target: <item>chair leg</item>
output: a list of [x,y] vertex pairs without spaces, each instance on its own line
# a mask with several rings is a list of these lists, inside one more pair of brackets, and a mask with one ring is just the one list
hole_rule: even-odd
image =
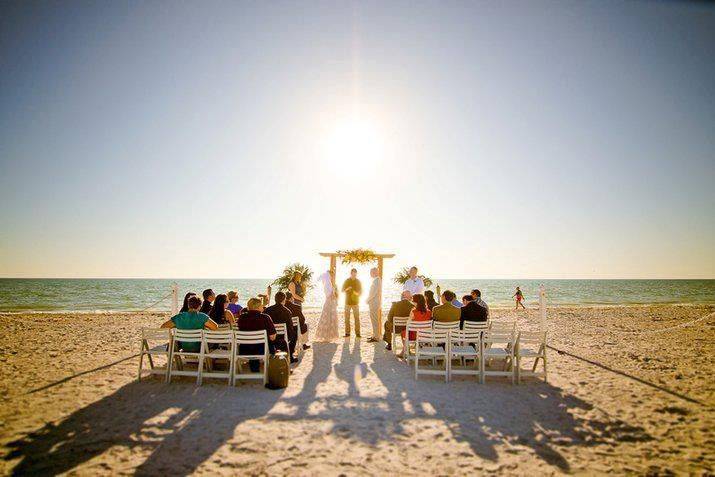
[[140,354],[140,361],[138,371],[138,381],[141,381],[142,370],[143,360],[144,355],[142,350],[142,352]]
[[264,388],[268,382],[268,356],[264,354],[264,361],[263,359],[264,367],[264,372],[263,382]]

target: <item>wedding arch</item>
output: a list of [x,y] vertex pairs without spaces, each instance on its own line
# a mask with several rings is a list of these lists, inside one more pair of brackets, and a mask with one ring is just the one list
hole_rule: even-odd
[[335,274],[337,266],[337,259],[341,258],[341,263],[347,265],[352,263],[365,264],[377,262],[378,275],[380,279],[380,286],[378,290],[378,330],[382,334],[382,294],[384,259],[393,258],[396,254],[377,253],[368,249],[354,249],[352,250],[339,250],[336,252],[320,252],[319,255],[330,259],[330,271]]

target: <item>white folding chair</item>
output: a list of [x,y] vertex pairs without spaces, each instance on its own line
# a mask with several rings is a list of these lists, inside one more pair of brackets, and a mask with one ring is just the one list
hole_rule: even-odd
[[[233,348],[235,344],[233,331],[223,329],[218,331],[204,330],[203,337],[203,344],[202,348],[203,354],[201,361],[206,364],[207,371],[204,370],[204,366],[200,367],[199,384],[203,382],[203,377],[212,378],[226,379],[229,386],[232,382],[234,363],[234,357]],[[212,360],[227,360],[228,368],[225,372],[217,371],[212,366]],[[217,345],[216,349],[211,349],[211,345]]]
[[[515,346],[516,368],[516,373],[517,383],[521,383],[521,376],[543,376],[545,383],[547,379],[546,336],[546,332],[539,331],[535,332],[529,332],[523,331],[518,334]],[[535,359],[531,371],[525,371],[521,369],[521,362],[523,358]],[[535,372],[540,358],[543,362],[543,372]]]
[[295,352],[296,358],[300,356],[303,352],[303,338],[301,332],[300,325],[300,321],[298,316],[293,316],[292,321],[293,325],[296,330],[296,336],[297,338],[295,346]]
[[[157,329],[142,328],[141,332],[142,334],[141,338],[140,357],[138,373],[138,380],[141,380],[143,372],[147,374],[154,374],[163,375],[165,381],[167,381],[173,341],[173,336],[170,329],[163,328]],[[162,368],[156,365],[152,356],[163,356],[166,360],[166,365]],[[148,359],[150,368],[143,371],[143,360],[145,355]]]
[[433,329],[438,330],[459,330],[460,325],[460,321],[446,322],[442,322],[434,320],[433,321]]
[[403,356],[409,366],[410,360],[414,360],[414,355],[411,351],[410,344],[410,332],[416,332],[420,330],[432,330],[432,320],[422,321],[413,321],[410,319],[407,323],[405,332],[405,336],[403,350]]
[[[479,381],[480,377],[480,372],[479,359],[480,355],[479,348],[481,341],[482,330],[474,330],[467,329],[463,330],[450,330],[450,380],[452,375],[474,375]],[[455,367],[452,361],[456,359],[460,361],[460,366]],[[467,362],[473,360],[474,365],[468,366]]]
[[[445,382],[448,382],[451,363],[449,359],[450,347],[450,330],[418,329],[415,343],[415,379],[418,379],[419,374],[440,375],[445,375]],[[444,368],[440,369],[436,364],[429,368],[424,368],[420,369],[419,364],[421,359],[430,359],[434,364],[437,359],[442,359],[444,362]]]
[[[513,385],[514,383],[514,367],[513,369],[514,358],[515,332],[502,332],[489,330],[482,332],[482,342],[480,348],[480,357],[479,361],[480,371],[480,382],[484,384],[486,376],[510,376]],[[503,362],[503,369],[486,369],[487,361],[491,362],[498,361]]]
[[[266,330],[252,331],[243,331],[237,330],[235,334],[234,359],[234,368],[233,383],[235,384],[237,379],[262,379],[264,385],[267,383],[269,350],[267,334]],[[244,373],[242,363],[250,360],[257,360],[263,362],[263,372],[253,373],[252,372]],[[241,345],[257,345],[263,344],[263,354],[247,355],[241,354]]]
[[276,332],[276,343],[281,336],[285,342],[287,347],[286,354],[290,354],[290,345],[287,330],[287,325],[284,323],[278,323],[274,325]]
[[396,339],[397,327],[405,327],[410,318],[409,316],[403,317],[398,317],[393,317],[392,328],[391,343],[391,347],[394,353],[396,353],[395,344],[396,346]]
[[[203,330],[184,330],[174,329],[174,339],[173,344],[172,359],[169,364],[168,381],[171,382],[172,376],[196,376],[196,383],[200,385],[201,371],[203,364],[203,354],[204,350],[203,341]],[[180,347],[185,343],[199,343],[200,347],[199,352],[191,352],[185,351]],[[187,358],[197,359],[198,365],[196,370],[186,369],[184,366]],[[174,369],[174,361],[181,365],[178,369]]]

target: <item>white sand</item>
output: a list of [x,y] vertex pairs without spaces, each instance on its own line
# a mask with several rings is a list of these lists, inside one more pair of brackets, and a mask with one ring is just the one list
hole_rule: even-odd
[[[233,388],[211,382],[197,388],[188,379],[167,385],[155,378],[136,383],[136,357],[86,374],[77,375],[131,356],[138,350],[139,328],[160,324],[164,316],[42,314],[0,315],[0,357],[2,405],[0,412],[1,473],[150,474],[374,474],[452,474],[486,470],[503,474],[636,472],[705,474],[715,467],[715,318],[668,333],[643,336],[619,336],[612,329],[653,329],[684,322],[715,311],[714,306],[655,306],[651,307],[561,308],[549,312],[550,344],[651,383],[646,383],[550,350],[550,383],[531,380],[517,387],[498,377],[482,385],[464,376],[447,385],[436,376],[414,380],[411,370],[380,345],[352,340],[317,344],[305,355],[286,390],[270,391],[257,384],[243,384]],[[522,326],[536,324],[538,312],[530,309],[528,316],[520,312]],[[498,317],[518,316],[510,310],[494,310]],[[311,314],[308,321],[313,327],[318,316]],[[371,329],[363,316],[363,330]]]

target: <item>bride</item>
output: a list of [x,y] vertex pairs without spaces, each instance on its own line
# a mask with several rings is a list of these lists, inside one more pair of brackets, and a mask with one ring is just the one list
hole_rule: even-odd
[[314,336],[314,341],[332,341],[339,338],[338,331],[338,323],[337,304],[338,294],[335,282],[335,274],[331,271],[327,271],[317,279],[323,282],[325,297],[325,302],[322,311]]

